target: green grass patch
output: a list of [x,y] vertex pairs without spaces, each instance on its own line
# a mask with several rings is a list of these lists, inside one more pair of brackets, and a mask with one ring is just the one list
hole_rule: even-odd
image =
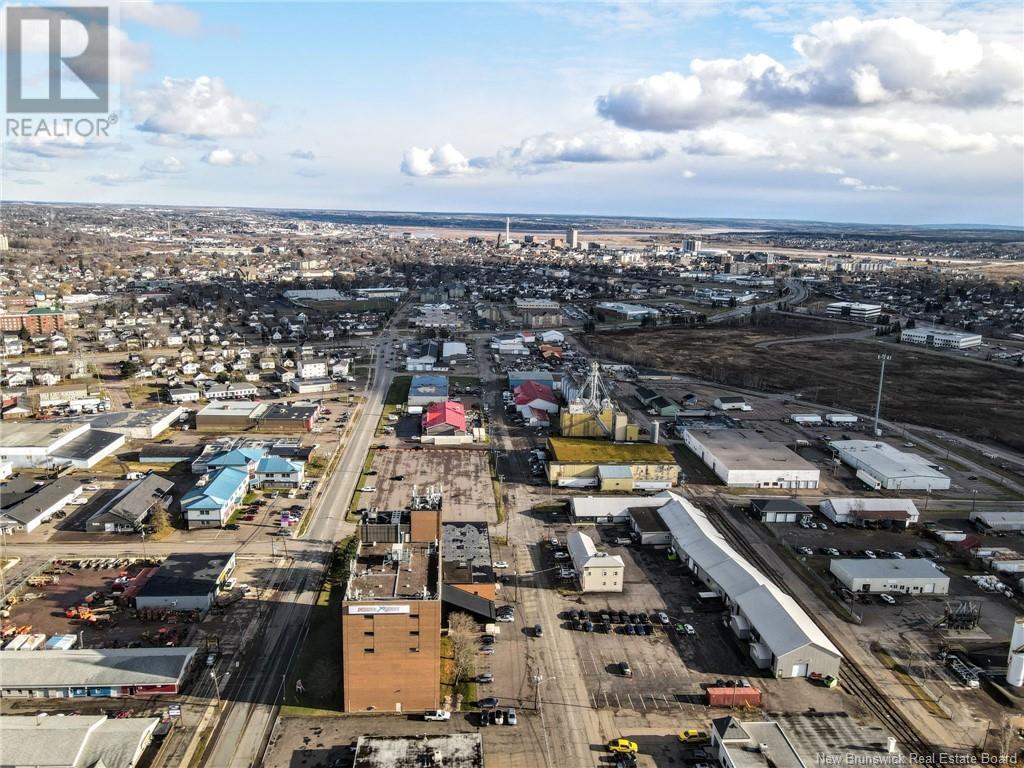
[[[340,716],[343,710],[341,648],[341,606],[349,574],[349,568],[358,542],[354,536],[337,543],[324,584],[311,610],[310,627],[286,685],[281,711],[281,716]],[[296,682],[301,680],[304,689],[301,693],[296,690]]]
[[395,376],[384,399],[384,405],[399,405],[403,404],[407,401],[412,378],[408,375]]

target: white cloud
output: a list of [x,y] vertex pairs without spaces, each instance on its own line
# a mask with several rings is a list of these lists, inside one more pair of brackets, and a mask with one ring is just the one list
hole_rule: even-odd
[[734,131],[716,127],[690,132],[684,135],[681,142],[684,153],[695,155],[724,156],[750,159],[757,159],[786,156],[796,153],[793,147],[780,142],[773,142]]
[[936,151],[946,153],[980,154],[993,152],[998,149],[1003,140],[990,132],[978,133],[964,133],[947,124],[933,122],[925,123],[917,123],[910,120],[873,117],[856,117],[844,122],[843,127],[845,132],[870,140],[884,140],[925,146]]
[[985,44],[974,32],[964,29],[952,33],[933,29],[908,18],[864,19],[848,17],[814,24],[808,33],[795,36],[792,45],[799,59],[790,67],[765,55],[748,55],[739,59],[691,60],[689,73],[667,72],[613,88],[597,99],[597,113],[617,124],[632,129],[670,132],[691,129],[733,117],[809,109],[864,108],[884,104],[934,104],[957,108],[1018,104],[1022,99],[1024,56],[1019,48],[998,40]]
[[574,164],[640,162],[654,160],[664,156],[667,151],[663,145],[638,134],[621,132],[594,132],[567,136],[550,133],[527,137],[516,147],[499,151],[495,157],[485,160],[474,160],[474,163],[505,167],[515,170],[530,171],[539,167],[567,163]]
[[289,156],[295,159],[311,161],[316,159],[316,155],[312,150],[306,149],[296,149],[289,153]]
[[851,188],[857,191],[899,191],[899,187],[890,185],[876,185],[866,184],[858,178],[848,176],[844,176],[838,180],[840,185],[846,187]]
[[207,153],[201,158],[202,162],[212,166],[221,167],[233,167],[245,165],[254,165],[259,163],[262,159],[256,153],[249,151],[239,152],[226,148],[217,148]]
[[451,144],[445,144],[439,147],[431,148],[410,147],[405,153],[401,165],[401,172],[406,175],[416,177],[447,177],[467,175],[473,171],[468,159]]
[[139,92],[132,101],[132,113],[140,131],[161,134],[173,134],[194,139],[234,137],[256,134],[259,130],[259,119],[263,111],[262,106],[234,95],[220,77],[201,76],[194,79],[164,78],[158,87]]
[[692,170],[688,169],[684,169],[681,174],[684,179],[690,179],[695,178],[697,174]]
[[127,174],[114,172],[112,173],[101,173],[92,175],[86,178],[88,181],[105,186],[121,186],[146,181],[153,177],[143,174]]
[[177,158],[173,156],[169,156],[156,160],[150,160],[143,163],[141,168],[145,172],[167,174],[173,174],[182,173],[185,169],[184,164]]

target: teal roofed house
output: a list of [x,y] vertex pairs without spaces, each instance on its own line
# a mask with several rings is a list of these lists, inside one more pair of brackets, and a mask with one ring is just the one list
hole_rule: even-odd
[[181,502],[182,513],[189,529],[203,527],[222,527],[249,490],[250,478],[248,470],[226,467],[203,476],[197,484],[182,497]]
[[215,469],[228,467],[242,469],[249,471],[254,468],[256,463],[260,461],[265,455],[263,451],[257,449],[244,447],[235,449],[219,455],[205,463],[209,469]]
[[300,487],[304,480],[304,466],[303,462],[276,456],[268,456],[260,459],[256,465],[253,485],[259,487]]

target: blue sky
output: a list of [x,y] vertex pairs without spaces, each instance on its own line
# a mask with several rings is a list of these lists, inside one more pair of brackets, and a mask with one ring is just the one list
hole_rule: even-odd
[[780,218],[919,223],[970,222],[1023,226],[1021,63],[1022,12],[1018,3],[694,3],[229,3],[157,4],[142,0],[119,6],[121,127],[116,145],[9,141],[5,144],[3,198],[210,205]]

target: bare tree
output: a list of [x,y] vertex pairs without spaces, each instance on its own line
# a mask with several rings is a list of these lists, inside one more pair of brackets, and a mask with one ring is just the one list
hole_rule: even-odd
[[151,526],[153,527],[154,535],[160,536],[165,534],[171,530],[171,524],[169,514],[165,505],[158,500],[151,510],[149,521]]
[[453,690],[457,689],[460,683],[474,673],[476,642],[476,623],[467,613],[452,613],[449,619],[448,632],[452,652],[453,676]]

